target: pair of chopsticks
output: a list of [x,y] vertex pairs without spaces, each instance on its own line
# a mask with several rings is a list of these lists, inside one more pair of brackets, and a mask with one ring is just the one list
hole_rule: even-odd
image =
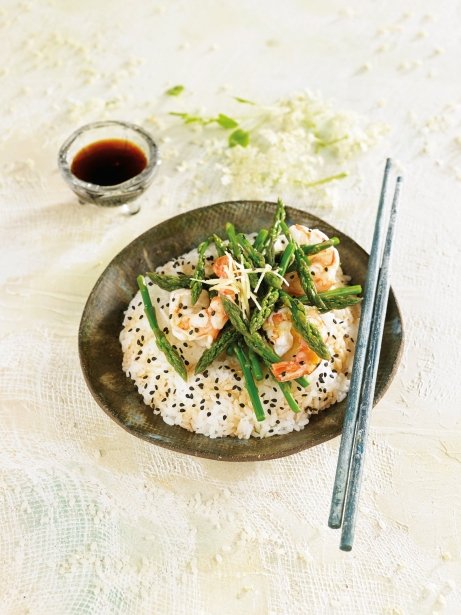
[[[389,278],[390,260],[396,221],[397,208],[403,179],[400,175],[396,181],[390,215],[386,216],[387,211],[386,201],[388,181],[392,163],[388,158],[385,167],[366,280],[349,393],[342,434],[328,524],[332,528],[342,528],[340,550],[351,551],[353,543],[363,469],[370,413],[374,395],[390,283]],[[389,219],[386,232],[386,217]]]

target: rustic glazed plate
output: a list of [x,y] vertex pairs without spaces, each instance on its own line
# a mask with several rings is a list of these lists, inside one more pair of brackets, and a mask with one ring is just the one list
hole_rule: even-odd
[[[260,439],[241,440],[234,438],[211,439],[205,436],[189,432],[181,427],[168,425],[145,404],[133,384],[122,371],[122,354],[119,338],[125,309],[137,290],[136,277],[195,247],[213,232],[224,235],[224,226],[227,221],[234,223],[238,230],[249,233],[270,225],[275,207],[275,203],[254,201],[236,201],[221,203],[198,209],[174,217],[148,230],[123,249],[111,262],[99,278],[88,299],[81,320],[79,332],[79,349],[82,368],[86,382],[94,398],[107,414],[132,434],[153,443],[171,450],[209,459],[232,461],[252,461],[272,459],[292,454],[321,443],[341,434],[346,401],[334,405],[310,419],[309,425],[302,431]],[[402,318],[394,295],[391,289],[389,299],[375,395],[375,403],[381,398],[393,378],[403,347]],[[300,210],[287,208],[289,223],[300,223],[323,231],[329,236],[337,236],[342,240],[339,248],[343,270],[352,277],[351,284],[364,284],[368,260],[367,253],[350,238],[316,217]]]

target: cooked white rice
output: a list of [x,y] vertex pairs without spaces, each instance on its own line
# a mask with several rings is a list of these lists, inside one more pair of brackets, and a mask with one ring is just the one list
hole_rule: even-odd
[[[334,310],[320,315],[327,327],[328,335],[326,344],[332,354],[330,361],[323,361],[308,378],[310,385],[305,389],[293,382],[293,394],[302,411],[296,415],[290,410],[280,390],[267,373],[263,381],[257,383],[266,418],[263,422],[257,422],[248,397],[239,365],[235,359],[224,354],[213,362],[203,374],[194,376],[194,366],[205,349],[194,342],[181,342],[171,335],[168,315],[170,294],[149,282],[149,290],[160,326],[183,357],[190,374],[186,383],[172,368],[156,345],[155,339],[145,315],[140,293],[135,294],[126,311],[120,337],[123,353],[123,370],[134,382],[145,403],[168,424],[175,425],[213,438],[227,436],[243,438],[272,436],[301,430],[308,424],[310,416],[345,398],[348,390],[360,307],[356,306],[340,310]],[[191,275],[197,261],[197,251],[193,250],[156,269],[161,273],[176,274],[180,272]],[[339,269],[337,283],[345,284],[347,279]],[[215,253],[210,249],[208,260],[212,261]]]

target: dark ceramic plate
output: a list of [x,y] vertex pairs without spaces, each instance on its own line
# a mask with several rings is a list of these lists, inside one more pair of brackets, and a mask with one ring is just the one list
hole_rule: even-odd
[[[232,221],[240,231],[252,232],[271,224],[275,203],[252,201],[236,201],[216,204],[179,215],[148,230],[122,250],[111,262],[99,278],[88,299],[81,320],[79,332],[79,349],[82,368],[88,386],[94,398],[107,414],[132,434],[153,443],[175,451],[212,459],[231,461],[251,461],[272,459],[292,454],[338,436],[341,432],[345,408],[345,400],[311,418],[309,425],[303,431],[261,439],[240,440],[236,438],[211,439],[205,436],[189,432],[178,426],[169,426],[145,404],[132,383],[122,371],[122,355],[119,337],[125,309],[137,290],[136,277],[191,249],[214,231],[223,235],[225,222]],[[381,398],[393,378],[403,347],[402,318],[392,289],[389,299],[375,395],[375,403]],[[330,236],[338,236],[342,240],[339,249],[344,271],[352,277],[351,284],[364,283],[368,260],[367,253],[350,238],[321,220],[303,211],[287,208],[289,221],[320,229]]]

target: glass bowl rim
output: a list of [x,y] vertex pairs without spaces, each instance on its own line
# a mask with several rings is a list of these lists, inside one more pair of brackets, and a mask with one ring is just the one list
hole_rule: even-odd
[[[140,126],[129,122],[117,120],[105,120],[88,123],[83,125],[74,131],[64,142],[61,146],[58,153],[58,167],[65,180],[73,187],[80,188],[90,192],[105,193],[120,192],[141,184],[148,180],[159,163],[158,151],[158,147],[150,134]],[[149,156],[145,169],[133,177],[121,183],[106,186],[85,181],[78,178],[71,170],[71,166],[67,158],[68,151],[73,143],[83,134],[91,130],[113,126],[123,127],[133,131],[142,137],[148,146]]]

